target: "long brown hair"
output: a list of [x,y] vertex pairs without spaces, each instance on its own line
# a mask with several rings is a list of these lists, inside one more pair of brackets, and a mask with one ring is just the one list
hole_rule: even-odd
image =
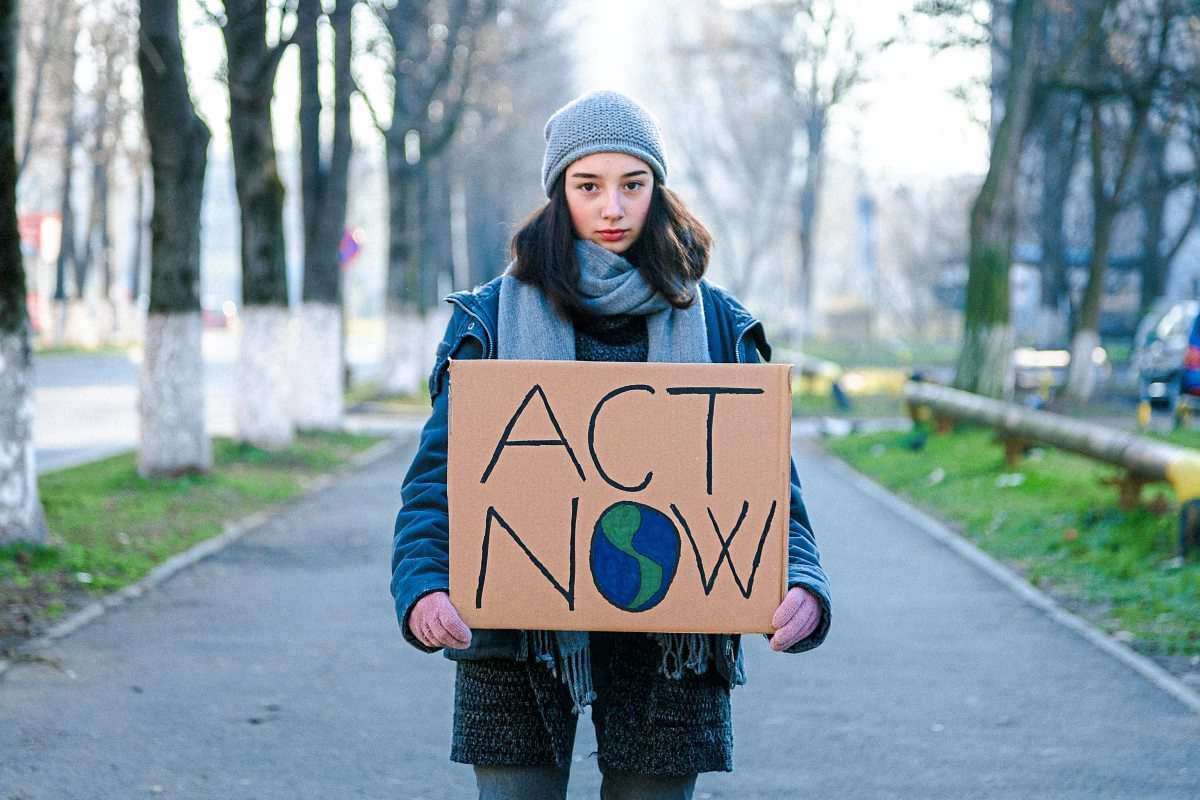
[[[653,187],[651,200],[643,230],[632,246],[622,255],[639,269],[646,281],[677,308],[687,308],[698,298],[688,285],[698,282],[706,271],[712,244],[711,234],[687,208],[677,194],[656,182]],[[574,250],[575,235],[566,199],[565,178],[560,174],[546,203],[527,218],[511,239],[511,254],[515,262],[512,276],[540,288],[562,313],[572,318],[585,315],[578,289],[579,269]]]

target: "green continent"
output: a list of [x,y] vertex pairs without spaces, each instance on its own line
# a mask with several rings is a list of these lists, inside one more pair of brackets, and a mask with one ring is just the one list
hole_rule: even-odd
[[638,593],[627,606],[636,609],[652,597],[661,585],[662,577],[662,569],[660,565],[635,550],[632,545],[632,540],[641,525],[641,512],[634,504],[622,503],[611,508],[601,519],[601,526],[607,539],[619,550],[638,560],[640,571],[640,587]]

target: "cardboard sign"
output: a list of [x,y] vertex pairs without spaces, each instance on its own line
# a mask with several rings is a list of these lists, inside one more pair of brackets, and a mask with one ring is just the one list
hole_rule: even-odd
[[730,633],[770,632],[770,619],[785,593],[789,512],[790,365],[755,365],[471,360],[451,362],[448,470],[451,600],[469,625],[477,628]]

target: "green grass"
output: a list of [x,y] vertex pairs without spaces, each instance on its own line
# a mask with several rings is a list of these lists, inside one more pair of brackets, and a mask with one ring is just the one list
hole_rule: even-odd
[[[875,339],[847,340],[835,340],[811,339],[805,341],[800,349],[809,356],[835,362],[844,368],[863,367],[909,367],[917,364],[946,366],[953,365],[958,353],[958,344],[953,342],[904,342],[897,340],[883,341]],[[786,360],[787,350],[783,348],[775,360]]]
[[[905,447],[912,434],[896,432],[854,436],[827,442],[827,448],[884,485],[960,527],[964,535],[1109,633],[1127,632],[1136,648],[1155,655],[1187,655],[1200,653],[1200,558],[1192,557],[1186,564],[1176,558],[1178,507],[1166,485],[1146,487],[1141,508],[1126,511],[1118,508],[1116,488],[1099,484],[1101,479],[1118,475],[1115,468],[1061,451],[1043,449],[1038,457],[1025,459],[1019,469],[1024,481],[1016,486],[998,486],[997,479],[1009,472],[991,432],[977,429],[930,437],[924,450],[916,453]],[[1200,432],[1187,432],[1199,442]]]
[[792,411],[794,416],[828,416],[854,418],[899,417],[907,417],[907,412],[902,397],[887,394],[873,395],[850,395],[851,407],[848,411],[839,410],[828,392],[819,394],[796,392],[792,396]]
[[409,394],[395,394],[383,392],[376,382],[368,382],[356,385],[346,392],[344,396],[345,405],[349,408],[359,406],[376,413],[429,413],[430,403],[428,388],[423,381],[417,393]]
[[33,350],[34,354],[39,357],[49,357],[65,355],[103,355],[108,356],[128,354],[132,345],[105,345],[94,347],[86,347],[75,345],[47,345],[45,346],[35,346]]
[[289,449],[273,453],[225,439],[214,439],[214,464],[210,473],[167,478],[141,478],[136,471],[136,455],[129,453],[46,475],[38,483],[51,535],[50,546],[10,545],[0,547],[0,641],[35,634],[39,625],[87,599],[132,584],[169,557],[222,532],[224,524],[301,494],[304,479],[329,471],[378,441],[379,437],[340,433],[303,433]]
[[1166,441],[1179,446],[1200,449],[1200,429],[1185,428],[1168,432],[1147,431],[1144,435],[1149,437]]

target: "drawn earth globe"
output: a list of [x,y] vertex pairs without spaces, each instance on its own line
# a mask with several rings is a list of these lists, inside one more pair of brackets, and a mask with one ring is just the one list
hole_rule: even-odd
[[661,602],[670,586],[678,566],[681,545],[679,533],[673,522],[659,510],[639,503],[624,501],[612,505],[603,512],[595,525],[590,548],[590,564],[594,582],[604,598],[618,608],[632,612],[646,611]]

